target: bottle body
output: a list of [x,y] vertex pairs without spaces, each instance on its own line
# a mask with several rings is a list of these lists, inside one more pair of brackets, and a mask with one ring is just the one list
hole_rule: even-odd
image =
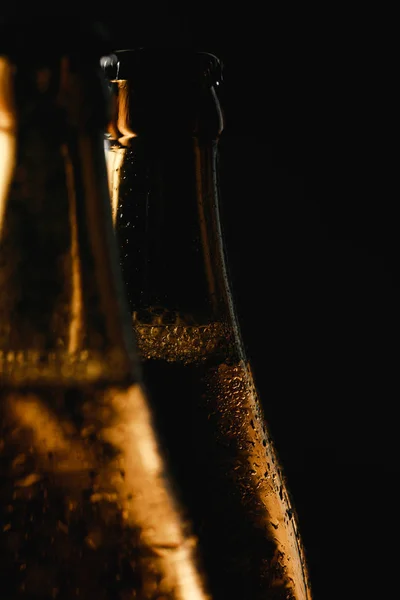
[[[305,565],[295,515],[280,465],[262,413],[249,364],[239,357],[232,346],[225,346],[226,355],[221,355],[221,337],[232,333],[219,323],[212,323],[207,326],[164,326],[155,336],[153,326],[136,324],[140,348],[144,357],[144,376],[150,397],[156,404],[157,424],[166,448],[175,480],[181,483],[183,505],[188,507],[204,554],[204,562],[216,597],[247,598],[306,598]],[[175,353],[164,355],[157,350],[153,352],[148,349],[149,344],[154,347],[154,338],[164,338],[181,349]],[[184,348],[192,344],[199,348],[198,356],[190,349],[188,361]],[[169,405],[157,401],[163,391]]]
[[[152,120],[141,103],[140,80],[126,80],[122,74],[120,80],[116,79],[119,108],[117,123],[130,123],[130,136],[115,135],[119,127],[112,129],[108,160],[110,190],[122,267],[144,374],[144,379],[156,420],[181,497],[193,521],[214,597],[242,600],[305,600],[311,598],[306,564],[295,512],[263,411],[241,337],[229,283],[220,216],[218,180],[218,131],[211,132],[199,129],[199,120],[189,120],[195,126],[184,131],[182,113],[161,106],[168,89],[158,90],[158,112]],[[213,112],[205,121],[207,125],[219,122],[220,115],[215,90],[207,86],[198,93],[202,99],[196,104],[196,116],[207,105],[206,112],[214,104]],[[134,107],[144,111],[149,120],[138,117],[135,129]],[[167,127],[172,115],[179,120],[181,128]],[[152,110],[156,94],[150,82]],[[126,108],[131,100],[131,118]],[[120,59],[124,65],[125,56],[121,52]]]
[[161,451],[135,357],[136,350],[125,303],[112,225],[103,139],[106,102],[104,80],[99,68],[66,54],[15,63],[9,56],[0,56],[0,121],[7,126],[0,132],[2,148],[0,198],[0,493],[1,549],[0,586],[7,600],[26,598],[144,599],[166,598],[176,600],[191,597],[202,600],[208,597],[195,557],[197,545],[188,525],[183,519]]
[[27,388],[2,388],[0,393],[2,442],[1,451],[1,521],[3,525],[0,543],[3,558],[0,575],[3,590],[9,600],[28,597],[45,599],[49,598],[122,599],[135,597],[147,600],[159,598],[208,598],[194,558],[196,541],[181,518],[154,434],[154,426],[145,395],[139,384],[123,385],[63,385],[61,381],[58,387],[31,385]]

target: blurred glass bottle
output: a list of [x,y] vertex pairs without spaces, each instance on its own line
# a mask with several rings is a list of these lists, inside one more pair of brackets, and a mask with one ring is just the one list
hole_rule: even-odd
[[2,598],[113,600],[140,599],[203,600],[207,598],[195,558],[195,541],[181,515],[159,448],[144,390],[119,266],[111,215],[104,149],[104,128],[108,120],[109,92],[98,60],[107,50],[96,30],[74,20],[63,30],[47,31],[47,23],[15,23],[8,38],[4,25],[0,58],[0,542],[0,588]]
[[220,215],[218,172],[219,141],[223,128],[223,116],[217,91],[222,79],[222,65],[216,56],[201,52],[147,49],[117,51],[102,60],[114,97],[114,113],[107,132],[109,181],[114,223],[120,250],[122,268],[149,395],[174,475],[180,486],[181,496],[195,522],[214,598],[236,600],[309,600],[311,596],[306,564],[296,516],[257,392],[239,328],[227,270]]

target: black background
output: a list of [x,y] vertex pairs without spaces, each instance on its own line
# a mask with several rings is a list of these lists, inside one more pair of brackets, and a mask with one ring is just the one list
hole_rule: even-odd
[[[399,287],[398,264],[399,137],[395,128],[395,90],[398,68],[394,63],[393,15],[338,5],[307,8],[263,3],[148,3],[114,2],[94,11],[110,32],[115,49],[144,46],[195,48],[217,54],[225,64],[225,79],[221,95],[227,125],[221,141],[222,212],[233,287],[243,335],[267,417],[281,457],[298,512],[316,600],[380,600],[397,597],[399,519],[397,484],[399,473],[397,404],[399,399]],[[63,27],[64,10],[42,15],[52,32]]]
[[233,287],[244,338],[269,423],[281,456],[296,505],[308,557],[315,600],[355,600],[396,597],[397,548],[398,404],[399,290],[396,204],[398,197],[391,104],[394,79],[389,67],[390,35],[383,34],[373,15],[344,12],[312,13],[247,5],[221,7],[204,4],[182,8],[149,4],[124,10],[123,6],[103,19],[111,32],[115,49],[143,46],[195,48],[217,54],[225,63],[225,80],[221,94],[227,125],[221,143],[223,216]]

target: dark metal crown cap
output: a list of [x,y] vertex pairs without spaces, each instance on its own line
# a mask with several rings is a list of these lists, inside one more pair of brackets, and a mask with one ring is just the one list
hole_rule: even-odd
[[223,65],[221,60],[211,53],[184,49],[139,48],[114,51],[113,55],[105,56],[100,60],[108,80],[122,80],[133,79],[152,87],[169,81],[175,85],[197,84],[201,86],[212,86],[219,85],[223,78]]

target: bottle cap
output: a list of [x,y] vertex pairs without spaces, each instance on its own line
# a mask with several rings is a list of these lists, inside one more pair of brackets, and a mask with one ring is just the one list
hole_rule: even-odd
[[114,51],[112,55],[102,58],[101,63],[108,79],[113,80],[123,80],[130,79],[150,87],[162,85],[169,82],[179,86],[185,86],[189,84],[197,84],[208,87],[219,85],[223,78],[223,65],[221,60],[213,54],[207,52],[184,49],[139,48]]

